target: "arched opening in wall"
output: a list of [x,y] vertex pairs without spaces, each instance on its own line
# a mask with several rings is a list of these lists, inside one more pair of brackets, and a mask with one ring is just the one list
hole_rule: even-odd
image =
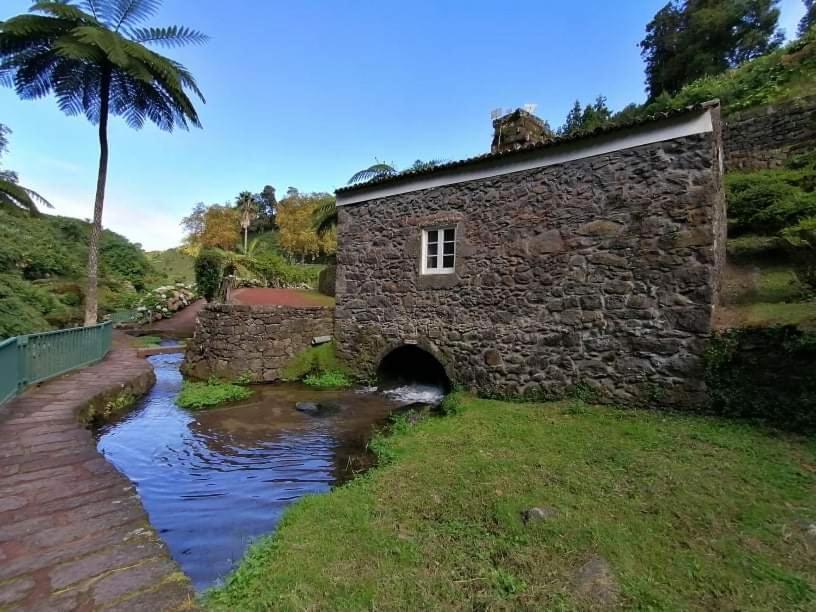
[[405,345],[395,349],[386,355],[380,363],[377,372],[379,388],[387,393],[409,401],[433,403],[440,400],[447,393],[451,390],[451,382],[443,366],[437,358],[427,351],[415,345]]

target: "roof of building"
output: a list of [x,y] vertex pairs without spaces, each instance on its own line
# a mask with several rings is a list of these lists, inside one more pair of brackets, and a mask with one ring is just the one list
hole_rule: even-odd
[[384,185],[396,184],[417,177],[444,173],[449,170],[496,160],[510,158],[557,147],[563,144],[595,138],[599,136],[630,129],[656,122],[693,113],[698,113],[712,107],[719,105],[719,100],[713,100],[708,102],[696,104],[679,109],[674,109],[637,119],[624,122],[613,122],[589,131],[581,131],[565,136],[557,136],[548,142],[529,145],[511,150],[493,153],[487,153],[464,159],[439,164],[431,167],[415,170],[408,170],[392,175],[338,188],[335,194],[346,194]]

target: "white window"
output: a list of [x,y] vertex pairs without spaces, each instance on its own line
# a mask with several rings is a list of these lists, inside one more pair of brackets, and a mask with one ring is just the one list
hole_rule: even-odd
[[456,231],[455,227],[443,227],[424,230],[422,238],[422,274],[446,274],[453,273],[455,269]]

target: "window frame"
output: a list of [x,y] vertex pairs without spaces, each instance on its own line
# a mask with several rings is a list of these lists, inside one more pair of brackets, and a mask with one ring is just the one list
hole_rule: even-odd
[[[422,228],[421,251],[421,274],[425,276],[442,275],[448,275],[456,273],[457,245],[457,224],[446,225],[437,226]],[[437,232],[437,252],[434,256],[429,253],[429,244],[434,244],[429,241],[429,234],[432,232]],[[428,267],[428,259],[435,256],[439,264],[435,267]],[[448,267],[444,266],[444,258],[453,256],[453,264]],[[453,231],[453,240],[445,240],[444,235],[445,231]],[[453,244],[453,252],[448,254],[444,253],[446,244]]]

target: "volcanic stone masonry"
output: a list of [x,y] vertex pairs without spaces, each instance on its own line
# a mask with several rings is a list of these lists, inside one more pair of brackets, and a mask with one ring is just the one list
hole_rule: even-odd
[[333,308],[323,307],[254,306],[226,304],[210,304],[200,312],[194,337],[188,346],[183,367],[184,373],[193,377],[203,379],[213,376],[229,379],[247,375],[252,382],[272,382],[281,379],[281,372],[294,356],[309,347],[313,338],[319,336],[331,336],[333,332]]
[[730,114],[725,117],[723,135],[725,150],[725,165],[727,170],[735,170],[746,171],[779,167],[792,155],[816,148],[816,96],[796,99],[778,105],[766,106]]
[[[611,401],[695,405],[705,398],[700,365],[718,296],[725,243],[725,208],[721,174],[722,152],[718,105],[706,105],[686,114],[590,138],[580,138],[530,151],[477,159],[416,176],[338,190],[339,230],[335,337],[340,358],[360,375],[374,377],[378,363],[391,351],[406,344],[417,345],[439,358],[454,383],[488,394],[558,397],[584,387]],[[420,268],[423,228],[456,227],[456,262],[453,274],[422,275]]]

